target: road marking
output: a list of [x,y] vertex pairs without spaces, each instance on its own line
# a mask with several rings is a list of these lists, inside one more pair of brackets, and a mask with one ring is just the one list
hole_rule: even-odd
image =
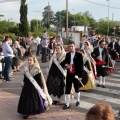
[[[119,87],[120,88],[120,84],[116,84],[116,83],[110,83],[110,82],[106,82],[106,85],[112,86],[112,87]],[[99,81],[96,81],[96,83],[99,83]],[[107,81],[107,80],[106,80]]]
[[115,98],[106,96],[104,95],[100,95],[100,92],[97,93],[99,94],[91,93],[86,92],[86,93],[80,95],[82,96],[89,97],[87,98],[92,98],[103,101],[108,102],[109,102],[120,105],[120,99]]

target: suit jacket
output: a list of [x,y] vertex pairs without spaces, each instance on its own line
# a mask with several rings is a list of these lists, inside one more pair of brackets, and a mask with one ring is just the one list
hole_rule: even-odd
[[[81,78],[82,78],[83,68],[83,58],[81,54],[77,52],[75,52],[75,55],[73,59],[75,71],[75,75],[76,75]],[[67,64],[70,64],[71,60],[71,53],[70,52],[66,54],[66,57],[63,63],[65,64],[63,65]],[[69,74],[69,70],[67,70],[67,74]]]
[[[115,52],[119,52],[119,46],[117,42],[115,42],[114,48]],[[113,49],[113,42],[112,42],[107,46],[111,49],[109,50]]]
[[[106,65],[109,63],[108,59],[109,61],[108,56],[108,50],[105,48],[103,48],[102,55],[102,59],[105,63],[106,61]],[[98,61],[97,58],[98,57],[100,56],[99,47],[95,48],[94,50],[91,54],[91,56],[95,59],[96,63]]]

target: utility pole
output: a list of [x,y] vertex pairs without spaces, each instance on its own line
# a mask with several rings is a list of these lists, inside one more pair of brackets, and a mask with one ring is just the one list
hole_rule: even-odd
[[108,27],[107,34],[109,37],[109,10],[110,4],[110,0],[106,0],[108,3]]
[[66,0],[66,39],[67,41],[68,33],[68,0]]
[[112,22],[114,19],[114,13],[112,13]]

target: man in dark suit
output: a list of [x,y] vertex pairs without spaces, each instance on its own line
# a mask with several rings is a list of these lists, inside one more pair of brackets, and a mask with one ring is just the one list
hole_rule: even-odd
[[106,77],[105,77],[107,74],[106,69],[108,65],[109,61],[108,56],[108,51],[105,47],[105,43],[106,44],[104,40],[101,40],[99,43],[99,47],[95,48],[92,54],[91,54],[94,59],[95,59],[96,63],[97,72],[97,76],[100,77],[99,82],[100,83],[96,86],[100,87],[100,86],[104,88],[105,88],[105,81]]
[[113,65],[115,65],[115,61],[117,57],[118,55],[119,57],[119,46],[117,41],[116,43],[116,38],[114,36],[112,39],[112,43],[111,41],[110,44],[108,46],[109,52],[113,61]]
[[[77,93],[77,99],[76,106],[80,105],[79,104],[80,98],[80,92],[79,88],[80,90],[79,84],[80,86],[80,81],[82,80],[83,64],[83,59],[81,54],[75,51],[75,44],[74,42],[70,42],[69,47],[70,52],[67,53],[66,56],[64,63],[65,66],[67,70],[66,85],[66,92],[65,90],[66,98],[66,104],[63,108],[65,111],[65,109],[69,109],[70,107],[70,95],[72,86],[72,82],[74,84],[74,88],[76,93]],[[76,75],[78,78],[77,80],[75,77]]]

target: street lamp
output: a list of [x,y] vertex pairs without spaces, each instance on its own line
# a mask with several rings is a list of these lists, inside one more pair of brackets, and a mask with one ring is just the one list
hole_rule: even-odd
[[37,36],[38,34],[38,17],[37,13],[41,11],[34,11],[32,12],[36,12],[36,16],[37,22],[37,31],[36,29],[37,32]]
[[106,0],[108,3],[108,26],[107,35],[109,35],[109,12],[110,0]]

